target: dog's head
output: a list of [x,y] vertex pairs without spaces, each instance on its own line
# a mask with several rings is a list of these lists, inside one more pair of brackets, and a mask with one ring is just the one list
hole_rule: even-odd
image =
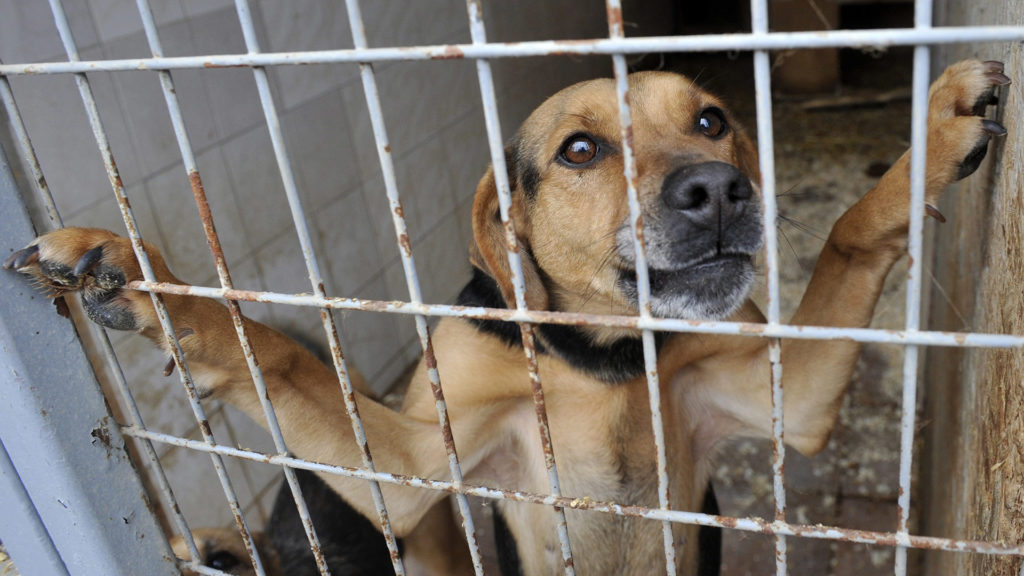
[[[762,244],[762,227],[757,190],[759,176],[756,149],[720,101],[681,75],[649,72],[629,76],[637,188],[642,211],[646,252],[649,265],[652,311],[656,316],[715,319],[728,317],[743,302],[753,280],[753,257]],[[573,85],[548,99],[527,119],[506,151],[512,189],[512,212],[523,259],[528,305],[534,309],[614,313],[628,313],[637,311],[634,239],[630,224],[615,83],[606,78]],[[475,242],[471,249],[472,262],[496,280],[508,305],[515,306],[492,169],[488,170],[478,186],[473,213]]]

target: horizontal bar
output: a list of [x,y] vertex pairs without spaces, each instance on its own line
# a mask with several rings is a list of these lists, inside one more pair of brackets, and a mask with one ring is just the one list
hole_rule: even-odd
[[863,47],[880,48],[896,46],[1012,42],[1024,41],[1024,26],[974,26],[938,28],[926,30],[899,29],[848,30],[801,32],[776,32],[764,34],[733,34],[579,40],[541,41],[510,43],[468,44],[243,54],[40,63],[0,65],[0,75],[80,73],[98,71],[165,70],[196,68],[247,67],[341,63],[363,63],[392,61],[497,58],[560,55],[594,55],[637,54],[653,52],[702,52]]
[[305,294],[292,294],[206,287],[153,282],[132,281],[128,288],[149,292],[324,308],[446,317],[500,320],[504,321],[572,325],[590,325],[670,332],[728,335],[809,340],[843,340],[867,343],[954,347],[1024,348],[1024,335],[1011,335],[933,331],[917,331],[789,325],[783,324],[775,325],[741,322],[688,320],[527,310],[521,311],[502,309],[345,298],[326,298]]
[[1024,546],[1015,546],[986,542],[913,535],[902,536],[900,540],[892,533],[860,530],[821,525],[796,524],[779,521],[769,522],[755,517],[737,518],[674,510],[665,510],[593,500],[588,497],[558,497],[514,490],[502,490],[465,483],[458,485],[452,482],[379,472],[369,472],[362,469],[322,464],[285,456],[268,454],[183,438],[130,426],[121,426],[121,432],[126,436],[147,439],[185,448],[271,464],[284,465],[307,470],[416,488],[431,489],[492,499],[553,506],[662,521],[717,527],[773,535],[782,535],[892,547],[906,544],[914,548],[961,552],[970,552],[1008,556],[1024,556]]

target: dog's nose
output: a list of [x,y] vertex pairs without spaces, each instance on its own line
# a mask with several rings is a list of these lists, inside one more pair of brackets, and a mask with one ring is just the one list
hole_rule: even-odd
[[752,186],[748,178],[741,173],[735,166],[721,162],[707,162],[682,167],[673,172],[663,181],[662,198],[667,207],[680,213],[695,223],[708,227],[719,227],[724,230],[729,223],[743,212],[745,206],[753,196]]

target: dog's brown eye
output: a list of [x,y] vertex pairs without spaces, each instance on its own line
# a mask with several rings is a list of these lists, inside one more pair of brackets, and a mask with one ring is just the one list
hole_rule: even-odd
[[562,149],[560,155],[563,160],[570,164],[576,165],[588,163],[596,157],[598,149],[598,145],[591,138],[581,135],[572,138],[566,142]]
[[702,112],[699,118],[698,123],[701,133],[710,138],[714,138],[719,136],[724,133],[726,129],[726,125],[723,114],[716,108],[708,108]]

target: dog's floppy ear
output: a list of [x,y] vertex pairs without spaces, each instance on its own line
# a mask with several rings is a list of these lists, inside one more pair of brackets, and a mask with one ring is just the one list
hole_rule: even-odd
[[757,186],[761,186],[761,177],[759,165],[759,158],[756,143],[746,133],[740,126],[734,126],[735,133],[734,140],[734,145],[735,165]]
[[[516,307],[510,267],[508,261],[506,236],[500,217],[499,202],[493,170],[490,166],[478,185],[474,201],[472,219],[474,239],[470,247],[470,260],[473,265],[486,273],[495,280],[509,309]],[[516,234],[523,271],[527,306],[535,310],[547,310],[548,298],[537,266],[529,249],[529,236],[530,224],[522,192],[517,194],[513,183],[512,204],[510,212]],[[512,159],[507,149],[505,158]],[[510,171],[514,174],[514,169],[509,161]]]

